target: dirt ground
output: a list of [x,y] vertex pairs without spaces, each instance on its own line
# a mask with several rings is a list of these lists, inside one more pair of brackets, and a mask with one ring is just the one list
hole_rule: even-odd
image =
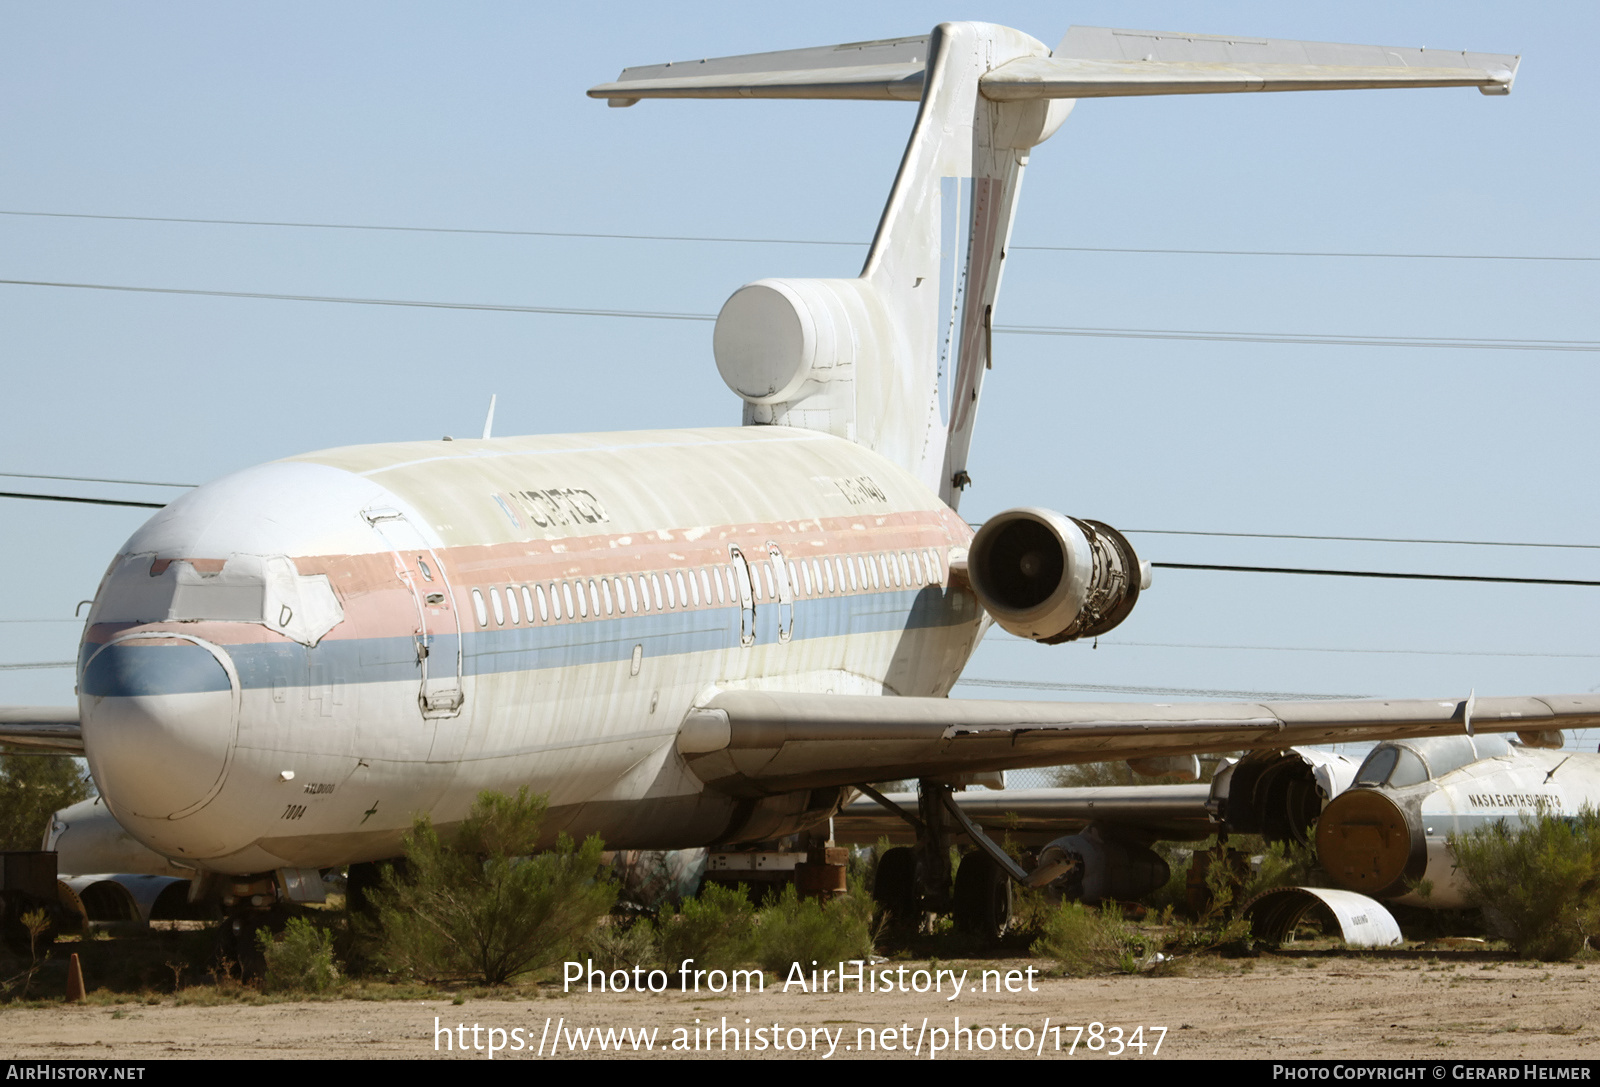
[[[958,1056],[1019,1059],[1104,1059],[1122,1043],[1121,1059],[1411,1058],[1440,1062],[1481,1059],[1600,1057],[1600,965],[1520,964],[1474,956],[1409,957],[1268,955],[1256,959],[1220,960],[1187,976],[1063,979],[1013,976],[1014,993],[1001,991],[1002,975],[992,975],[985,994],[981,971],[1037,968],[1036,961],[881,964],[876,971],[906,969],[906,984],[926,984],[914,970],[968,970],[963,993],[950,1001],[952,980],[941,974],[942,992],[806,992],[768,980],[765,992],[716,995],[706,992],[551,993],[517,1000],[339,1001],[210,1006],[155,1004],[0,1009],[0,1050],[5,1057],[131,1060],[227,1057],[273,1059],[488,1059],[491,1042],[499,1059],[559,1059],[694,1057],[937,1059]],[[617,1041],[616,1031],[654,1032],[652,1049]]]

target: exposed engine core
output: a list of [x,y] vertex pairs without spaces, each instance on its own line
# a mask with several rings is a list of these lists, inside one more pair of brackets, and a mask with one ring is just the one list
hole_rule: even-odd
[[1118,840],[1114,829],[1093,822],[1082,832],[1060,838],[1046,846],[1039,854],[1039,868],[1043,870],[1053,865],[1066,865],[1065,872],[1051,882],[1067,898],[1093,904],[1108,900],[1135,900],[1163,886],[1170,877],[1170,869],[1166,861],[1142,842]]
[[969,549],[968,568],[973,588],[984,608],[1011,634],[1050,644],[1103,634],[1116,627],[1130,613],[1142,588],[1148,587],[1148,566],[1141,564],[1130,543],[1117,531],[1104,523],[1067,517],[1049,510],[1018,507],[995,515],[979,529]]

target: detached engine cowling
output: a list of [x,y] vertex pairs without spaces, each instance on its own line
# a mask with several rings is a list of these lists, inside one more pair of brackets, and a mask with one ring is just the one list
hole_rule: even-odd
[[1128,541],[1118,531],[1098,521],[1073,519],[1045,509],[1017,508],[995,515],[979,529],[968,551],[969,578],[982,605],[1004,629],[1015,635],[1050,644],[1103,634],[1119,625],[1131,611],[1141,590],[1149,585],[1149,566],[1141,563]]

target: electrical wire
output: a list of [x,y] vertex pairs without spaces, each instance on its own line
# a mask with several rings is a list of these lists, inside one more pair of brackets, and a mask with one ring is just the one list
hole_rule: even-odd
[[[993,333],[1098,338],[1405,348],[1428,348],[1600,353],[1600,341],[1488,338],[1413,337],[1234,331],[1099,328],[1054,326],[994,326]],[[76,282],[0,279],[0,285],[5,285],[260,300],[272,300],[439,309],[704,322],[714,322],[717,315],[675,312],[390,299],[101,284]]]
[[1133,529],[1120,529],[1124,534],[1172,535],[1229,538],[1251,538],[1343,542],[1355,542],[1531,548],[1600,550],[1600,545],[1445,539],[1427,538],[1406,538],[1300,534]]
[[1330,569],[1298,568],[1157,562],[1152,562],[1152,566],[1156,568],[1243,573],[1259,573],[1415,580],[1595,587],[1600,587],[1600,581],[1590,580],[1411,573]]
[[964,685],[995,688],[1050,690],[1101,693],[1120,693],[1159,696],[1163,695],[1279,701],[1302,700],[1333,700],[1356,699],[1371,697],[1366,695],[1194,688],[1178,687],[1132,686],[1101,684],[1079,684],[1032,680],[1014,680],[979,678],[963,678],[956,681],[956,686]]
[[5,472],[0,472],[0,477],[9,478],[121,484],[141,486],[184,488],[194,488],[196,484],[129,480],[92,477],[83,477],[60,475],[51,475]]
[[[866,246],[870,242],[810,239],[519,230],[487,228],[463,228],[204,218],[0,210],[3,216],[213,225],[473,235],[709,243],[829,246]],[[1154,248],[1041,245],[1011,245],[1007,251],[1067,252],[1166,255],[1444,260],[1600,262],[1600,257],[1575,255],[1420,253]]]

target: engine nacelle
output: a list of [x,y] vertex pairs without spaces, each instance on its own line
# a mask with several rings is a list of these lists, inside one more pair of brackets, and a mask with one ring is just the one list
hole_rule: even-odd
[[854,379],[858,357],[890,356],[894,348],[893,324],[874,284],[862,279],[763,279],[742,287],[727,300],[717,318],[712,340],[717,368],[730,388],[750,405],[772,406],[810,397],[826,384]]
[[1070,518],[1042,508],[1016,508],[993,516],[979,529],[970,546],[967,564],[972,587],[982,605],[1004,629],[1015,635],[1050,644],[1103,634],[1119,625],[1131,611],[1141,590],[1149,586],[1149,566],[1141,563],[1129,542],[1118,531],[1100,522]]
[[1099,824],[1091,824],[1085,831],[1058,839],[1045,847],[1039,854],[1040,869],[1055,864],[1066,864],[1069,870],[1051,883],[1067,898],[1093,904],[1108,900],[1135,900],[1164,886],[1170,878],[1170,868],[1165,860],[1142,843],[1117,840]]

